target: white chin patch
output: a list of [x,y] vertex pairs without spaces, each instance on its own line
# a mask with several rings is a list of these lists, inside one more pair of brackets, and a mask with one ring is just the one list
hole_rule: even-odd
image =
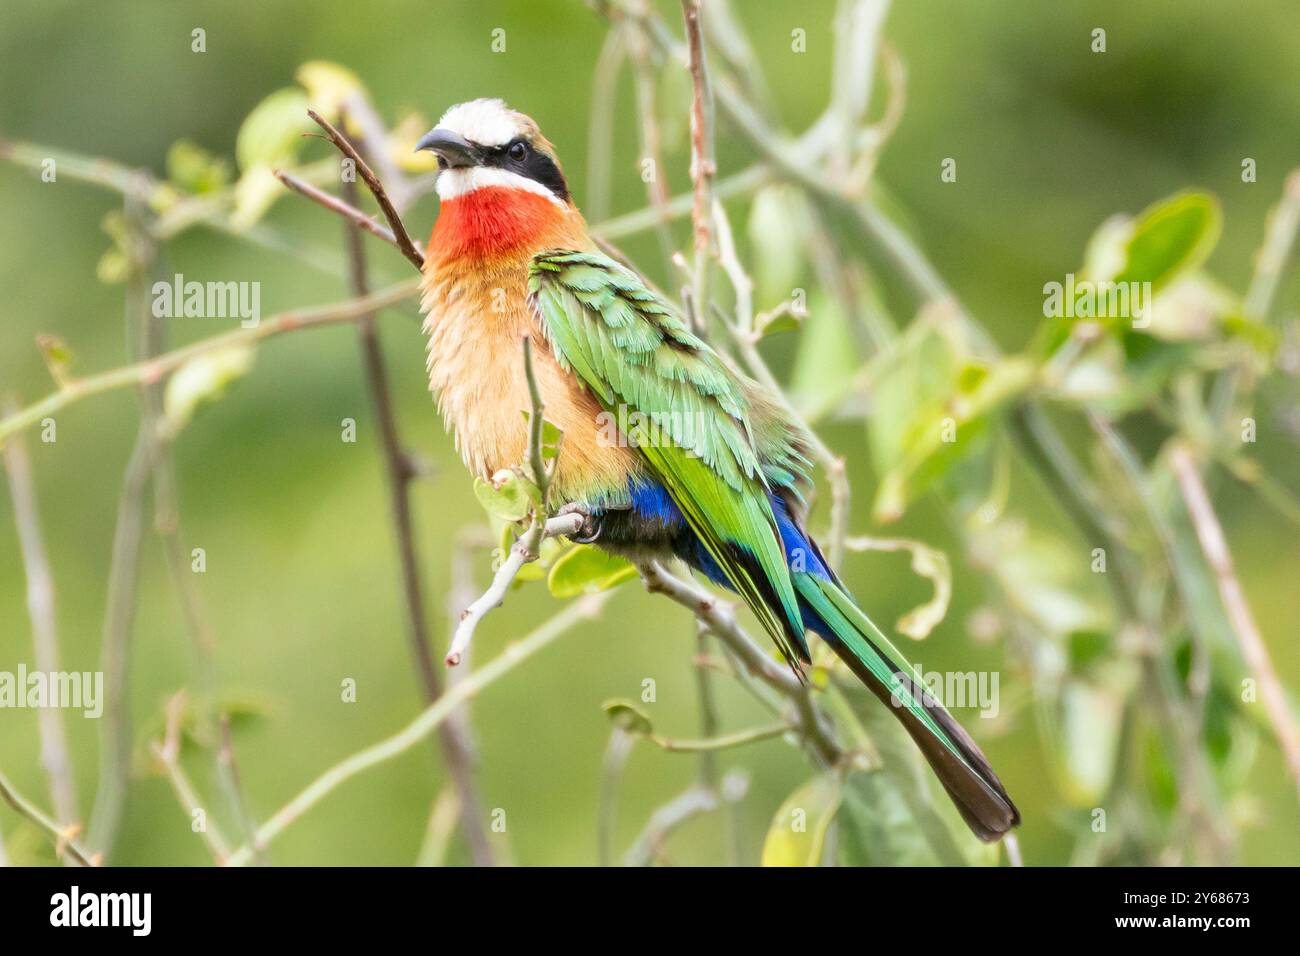
[[436,125],[454,131],[471,142],[490,147],[503,146],[521,134],[516,116],[501,99],[478,99],[456,105],[448,109]]
[[542,184],[536,181],[499,168],[491,167],[467,167],[444,169],[438,176],[436,187],[440,200],[446,201],[458,198],[479,189],[490,187],[499,187],[522,190],[543,196],[563,209],[564,203]]

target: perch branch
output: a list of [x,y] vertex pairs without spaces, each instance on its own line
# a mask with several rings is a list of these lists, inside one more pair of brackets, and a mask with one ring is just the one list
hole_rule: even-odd
[[[529,531],[517,539],[505,561],[499,567],[486,591],[462,611],[444,663],[450,668],[459,665],[474,636],[477,626],[488,613],[501,605],[510,586],[522,567],[537,557],[531,525]],[[543,534],[537,539],[576,534],[584,521],[581,514],[568,514],[549,519],[544,526]]]
[[844,755],[826,727],[825,721],[812,698],[810,690],[788,669],[773,659],[740,627],[730,606],[695,582],[679,577],[664,569],[657,561],[640,564],[640,571],[648,592],[663,594],[689,610],[733,652],[749,673],[755,676],[790,700],[794,706],[797,729],[827,766],[836,766]]
[[531,404],[527,458],[539,499],[529,527],[516,541],[506,559],[498,569],[488,590],[463,611],[445,659],[447,667],[457,666],[472,639],[478,624],[486,614],[503,603],[506,591],[523,565],[536,560],[543,538],[577,534],[585,518],[583,514],[573,513],[551,518],[547,509],[550,480],[554,470],[554,463],[548,469],[543,453],[544,407],[533,364],[531,339],[523,338],[523,357]]

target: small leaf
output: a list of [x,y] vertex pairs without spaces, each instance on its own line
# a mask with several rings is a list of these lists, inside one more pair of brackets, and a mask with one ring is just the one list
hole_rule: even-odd
[[1205,193],[1185,192],[1149,206],[1136,220],[1131,237],[1126,246],[1125,264],[1113,278],[1113,282],[1151,282],[1154,291],[1158,291],[1179,275],[1198,267],[1203,263],[1216,244],[1221,230],[1221,213],[1217,198]]
[[1062,687],[1060,703],[1063,769],[1065,773],[1066,795],[1078,806],[1093,806],[1106,794],[1114,772],[1124,706],[1122,697],[1109,688],[1098,687],[1080,680],[1069,680]]
[[311,107],[330,122],[336,122],[342,108],[350,96],[359,93],[364,94],[364,88],[358,76],[350,69],[329,61],[316,60],[303,63],[295,73],[295,79],[305,88]]
[[775,814],[765,839],[760,864],[765,867],[793,867],[820,866],[823,857],[827,832],[840,805],[841,796],[839,784],[834,776],[825,775],[814,778],[789,796]]
[[214,401],[221,397],[231,383],[245,374],[252,365],[254,352],[249,346],[234,346],[200,355],[187,361],[168,379],[164,394],[164,413],[172,430],[178,430],[188,424],[196,410],[202,404]]
[[61,386],[68,380],[68,370],[73,357],[63,340],[56,335],[42,333],[36,335],[36,342],[52,378]]
[[492,516],[508,522],[520,521],[529,514],[533,506],[533,498],[529,491],[529,487],[534,487],[531,482],[527,482],[516,472],[509,470],[502,470],[493,475],[491,482],[480,478],[475,478],[474,491],[481,506]]
[[101,257],[96,266],[96,275],[98,280],[107,285],[112,285],[124,282],[129,274],[130,266],[128,258],[122,251],[116,248],[109,248]]
[[307,115],[309,104],[308,95],[296,88],[285,88],[272,93],[255,106],[242,123],[236,138],[236,157],[240,169],[246,171],[259,166],[273,167],[291,164],[300,150],[303,133],[314,131],[316,126]]
[[429,173],[437,169],[438,160],[435,154],[428,150],[416,151],[414,146],[433,125],[425,115],[417,112],[412,112],[404,115],[393,128],[388,139],[388,149],[391,160],[404,172],[419,173]]
[[801,320],[798,347],[789,390],[797,408],[806,414],[810,409],[836,411],[843,400],[836,397],[845,394],[858,366],[856,344],[842,311],[821,294],[815,291],[807,304],[807,316]]
[[221,189],[229,181],[230,171],[227,161],[214,156],[206,150],[190,141],[182,138],[171,145],[166,156],[166,168],[169,181],[183,191],[195,194],[209,193]]
[[628,733],[639,736],[648,736],[653,734],[653,725],[651,720],[644,711],[631,702],[625,699],[613,699],[603,702],[602,708],[613,723]]
[[1103,660],[1112,648],[1112,643],[1109,633],[1099,629],[1076,629],[1067,634],[1067,648],[1071,670],[1076,673],[1083,673],[1095,664]]
[[837,817],[840,827],[838,855],[840,864],[850,866],[916,866],[963,862],[954,848],[955,861],[943,861],[939,859],[894,779],[881,771],[850,773],[845,785],[843,802]]
[[974,448],[976,441],[987,429],[993,416],[1017,399],[1036,382],[1037,366],[1025,357],[1010,356],[999,360],[994,366],[983,368],[968,364],[958,369],[955,388],[943,402],[916,415],[912,426],[903,437],[903,456],[882,478],[873,505],[873,518],[885,523],[897,519],[909,504],[947,472],[955,462]]
[[235,185],[235,203],[230,217],[232,226],[238,230],[245,230],[256,224],[276,201],[286,193],[286,189],[275,176],[270,165],[256,165],[246,170]]
[[759,305],[765,307],[790,297],[792,289],[800,284],[806,261],[806,242],[811,229],[806,201],[799,190],[784,184],[762,186],[754,195],[748,222],[748,233],[754,249],[755,298]]
[[635,576],[637,568],[626,560],[589,545],[579,544],[561,556],[552,567],[548,579],[548,587],[552,595],[562,600],[611,588]]

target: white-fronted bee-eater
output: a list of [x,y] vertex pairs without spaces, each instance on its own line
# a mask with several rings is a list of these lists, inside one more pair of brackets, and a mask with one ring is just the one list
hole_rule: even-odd
[[[417,146],[438,155],[440,208],[422,273],[431,387],[468,468],[484,477],[526,461],[531,401],[521,342],[529,338],[546,417],[563,432],[563,446],[550,487],[552,498],[587,516],[581,538],[632,560],[677,557],[713,582],[738,593],[799,674],[810,660],[806,633],[816,633],[903,723],[974,833],[994,841],[1020,821],[1018,811],[980,749],[928,690],[827,564],[805,526],[811,467],[808,436],[776,397],[733,368],[689,328],[677,310],[634,272],[598,250],[571,195],[553,147],[532,119],[491,98],[453,106]],[[610,441],[611,419],[632,432]]]

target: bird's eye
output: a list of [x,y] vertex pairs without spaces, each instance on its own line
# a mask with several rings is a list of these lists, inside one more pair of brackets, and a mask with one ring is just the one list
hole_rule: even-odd
[[509,146],[508,153],[509,157],[516,162],[521,161],[526,157],[528,150],[527,145],[521,141],[516,141]]

